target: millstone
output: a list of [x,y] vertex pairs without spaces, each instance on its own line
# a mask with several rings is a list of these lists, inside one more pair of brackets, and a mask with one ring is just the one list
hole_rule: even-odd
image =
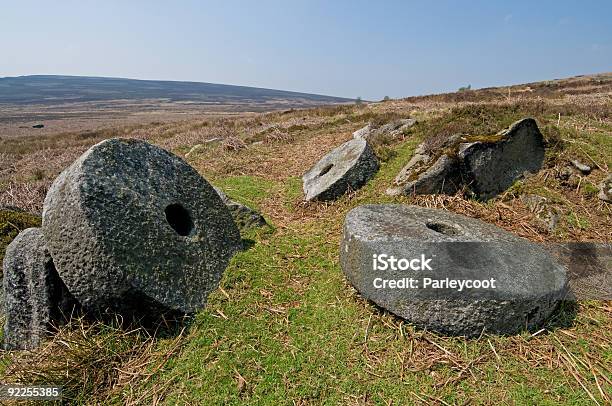
[[[483,332],[499,334],[513,334],[526,328],[531,330],[541,326],[565,297],[567,290],[566,269],[553,260],[542,247],[481,221],[440,210],[401,205],[364,205],[351,210],[346,217],[340,257],[342,269],[350,283],[366,298],[419,327],[450,335],[478,336]],[[408,261],[397,261],[393,271],[389,261],[390,256]],[[406,268],[406,264],[415,259],[419,261],[410,263],[416,268]],[[382,261],[380,255],[388,255]],[[383,262],[389,267],[384,269]]]
[[379,163],[372,149],[364,139],[352,139],[331,151],[309,170],[303,177],[303,187],[306,201],[317,200],[333,200],[341,196],[349,189],[354,190],[358,189],[367,183],[379,169]]
[[48,331],[52,326],[61,324],[69,315],[76,304],[59,277],[53,265],[52,259],[45,247],[44,238],[40,229],[36,228],[30,228],[21,232],[11,243],[7,248],[3,264],[3,271],[4,309],[6,317],[3,347],[7,350],[31,349],[37,347]]
[[162,149],[139,140],[110,139],[93,146],[60,175],[51,186],[44,203],[43,214],[43,233],[59,274],[72,293],[88,311],[114,310],[140,313],[150,316],[169,312],[192,313],[204,306],[209,292],[216,288],[222,273],[231,257],[242,246],[239,233],[226,206],[210,184],[183,160]]
[[526,173],[535,173],[541,168],[545,152],[543,138],[534,119],[526,118],[516,122],[509,127],[492,136],[471,136],[456,134],[443,141],[435,148],[427,148],[426,143],[420,144],[412,158],[396,177],[394,182],[395,187],[388,189],[387,193],[392,195],[433,194],[437,193],[454,194],[464,186],[476,197],[482,200],[490,199],[505,190]]

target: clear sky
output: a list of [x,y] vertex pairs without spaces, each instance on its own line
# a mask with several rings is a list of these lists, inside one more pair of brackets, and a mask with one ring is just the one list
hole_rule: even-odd
[[551,79],[583,74],[612,71],[612,1],[492,1],[379,1],[345,0],[157,1],[153,0],[57,1],[0,0],[0,77],[33,74],[56,74],[121,77],[144,79],[186,80],[254,86],[375,100],[386,96],[397,97],[455,90],[461,86],[482,87]]

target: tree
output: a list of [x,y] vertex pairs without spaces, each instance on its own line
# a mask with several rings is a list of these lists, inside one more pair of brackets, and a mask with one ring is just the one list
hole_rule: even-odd
[[384,96],[383,101],[389,101],[390,99],[390,97],[388,96]]
[[461,87],[457,90],[460,92],[468,91],[471,90],[471,84],[469,84],[465,87]]
[[364,102],[362,102],[362,98],[361,97],[357,97],[355,103],[356,105],[360,105]]

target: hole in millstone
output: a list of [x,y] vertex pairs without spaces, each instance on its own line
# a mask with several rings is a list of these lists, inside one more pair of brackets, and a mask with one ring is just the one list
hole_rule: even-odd
[[459,230],[452,226],[444,223],[440,223],[428,222],[427,224],[426,222],[426,227],[436,232],[447,235],[455,235],[459,234]]
[[165,209],[166,219],[171,227],[181,236],[188,236],[192,231],[194,226],[189,211],[179,204],[169,204]]
[[319,174],[319,176],[322,176],[326,174],[332,169],[333,165],[334,164],[328,164],[323,168]]

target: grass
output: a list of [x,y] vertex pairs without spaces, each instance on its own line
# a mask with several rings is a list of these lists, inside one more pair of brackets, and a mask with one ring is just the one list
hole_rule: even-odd
[[[440,400],[449,403],[485,404],[494,400],[501,403],[574,404],[591,404],[589,399],[580,386],[580,382],[602,401],[594,376],[580,363],[596,363],[597,380],[611,379],[604,369],[610,356],[610,333],[599,329],[609,323],[609,310],[586,305],[572,328],[532,338],[528,333],[517,337],[483,337],[478,340],[442,337],[417,331],[400,320],[365,302],[345,283],[337,263],[337,234],[328,230],[337,228],[338,224],[307,224],[301,233],[282,231],[261,241],[250,250],[235,257],[223,278],[220,291],[214,293],[205,312],[201,313],[192,327],[191,338],[179,355],[168,362],[164,371],[137,391],[142,394],[150,394],[146,402],[162,399],[168,403],[240,404],[343,403],[365,403],[382,404]],[[579,384],[568,372],[568,368],[581,376]],[[584,338],[578,342],[573,338],[577,334]]]
[[258,209],[261,202],[270,192],[275,186],[275,182],[260,178],[244,175],[242,176],[231,177],[217,180],[215,183],[219,187],[232,199],[255,209]]
[[[399,202],[449,210],[492,223],[532,241],[612,241],[612,212],[610,206],[598,200],[594,188],[612,165],[609,113],[604,102],[564,101],[563,87],[555,83],[535,92],[554,95],[551,99],[506,100],[507,90],[488,90],[387,102],[368,106],[346,106],[265,114],[235,120],[230,128],[244,138],[265,142],[230,151],[218,145],[188,161],[231,198],[258,209],[274,224],[273,229],[247,231],[243,236],[256,242],[250,249],[235,256],[222,279],[220,288],[211,294],[207,308],[198,313],[183,332],[150,334],[80,320],[61,330],[48,345],[33,354],[1,354],[0,379],[66,384],[74,404],[348,404],[353,405],[396,404],[610,404],[612,387],[612,303],[582,301],[576,305],[566,304],[540,333],[505,337],[484,335],[477,339],[445,337],[422,331],[362,299],[344,279],[337,258],[344,217],[349,210],[364,203]],[[384,193],[419,143],[433,134],[460,132],[476,135],[493,134],[523,116],[535,116],[548,144],[547,165],[537,175],[520,180],[504,195],[485,203],[461,196],[390,197]],[[350,138],[352,132],[370,121],[377,122],[415,115],[419,121],[403,138],[389,139],[373,148],[385,158],[376,177],[363,188],[332,203],[303,203],[301,175],[329,149]],[[230,124],[226,122],[156,125],[147,139],[173,151],[183,152]],[[558,229],[550,233],[520,200],[526,193],[542,195],[561,214]],[[559,175],[573,158],[593,163],[593,173],[581,178],[575,174],[566,179]],[[35,180],[7,178],[3,180],[22,191]],[[290,137],[265,137],[275,131],[261,128],[279,128]],[[47,178],[54,176],[55,168],[43,168]],[[17,159],[17,168],[27,168],[28,161]],[[23,201],[34,208],[35,196]],[[26,152],[28,146],[12,146]]]
[[[134,381],[136,375],[145,380],[140,374],[142,365],[154,364],[159,350],[164,345],[169,345],[163,352],[167,355],[178,349],[178,343],[182,342],[182,331],[174,332],[174,337],[168,337],[168,332],[153,336],[143,328],[125,329],[120,319],[103,322],[88,322],[81,318],[74,318],[60,331],[55,340],[46,344],[36,352],[22,352],[18,354],[6,353],[0,361],[0,370],[9,382],[26,382],[31,385],[51,385],[62,386],[62,399],[65,404],[89,404],[94,393],[98,402],[110,401],[117,394],[116,386]],[[155,370],[155,365],[150,368]]]

